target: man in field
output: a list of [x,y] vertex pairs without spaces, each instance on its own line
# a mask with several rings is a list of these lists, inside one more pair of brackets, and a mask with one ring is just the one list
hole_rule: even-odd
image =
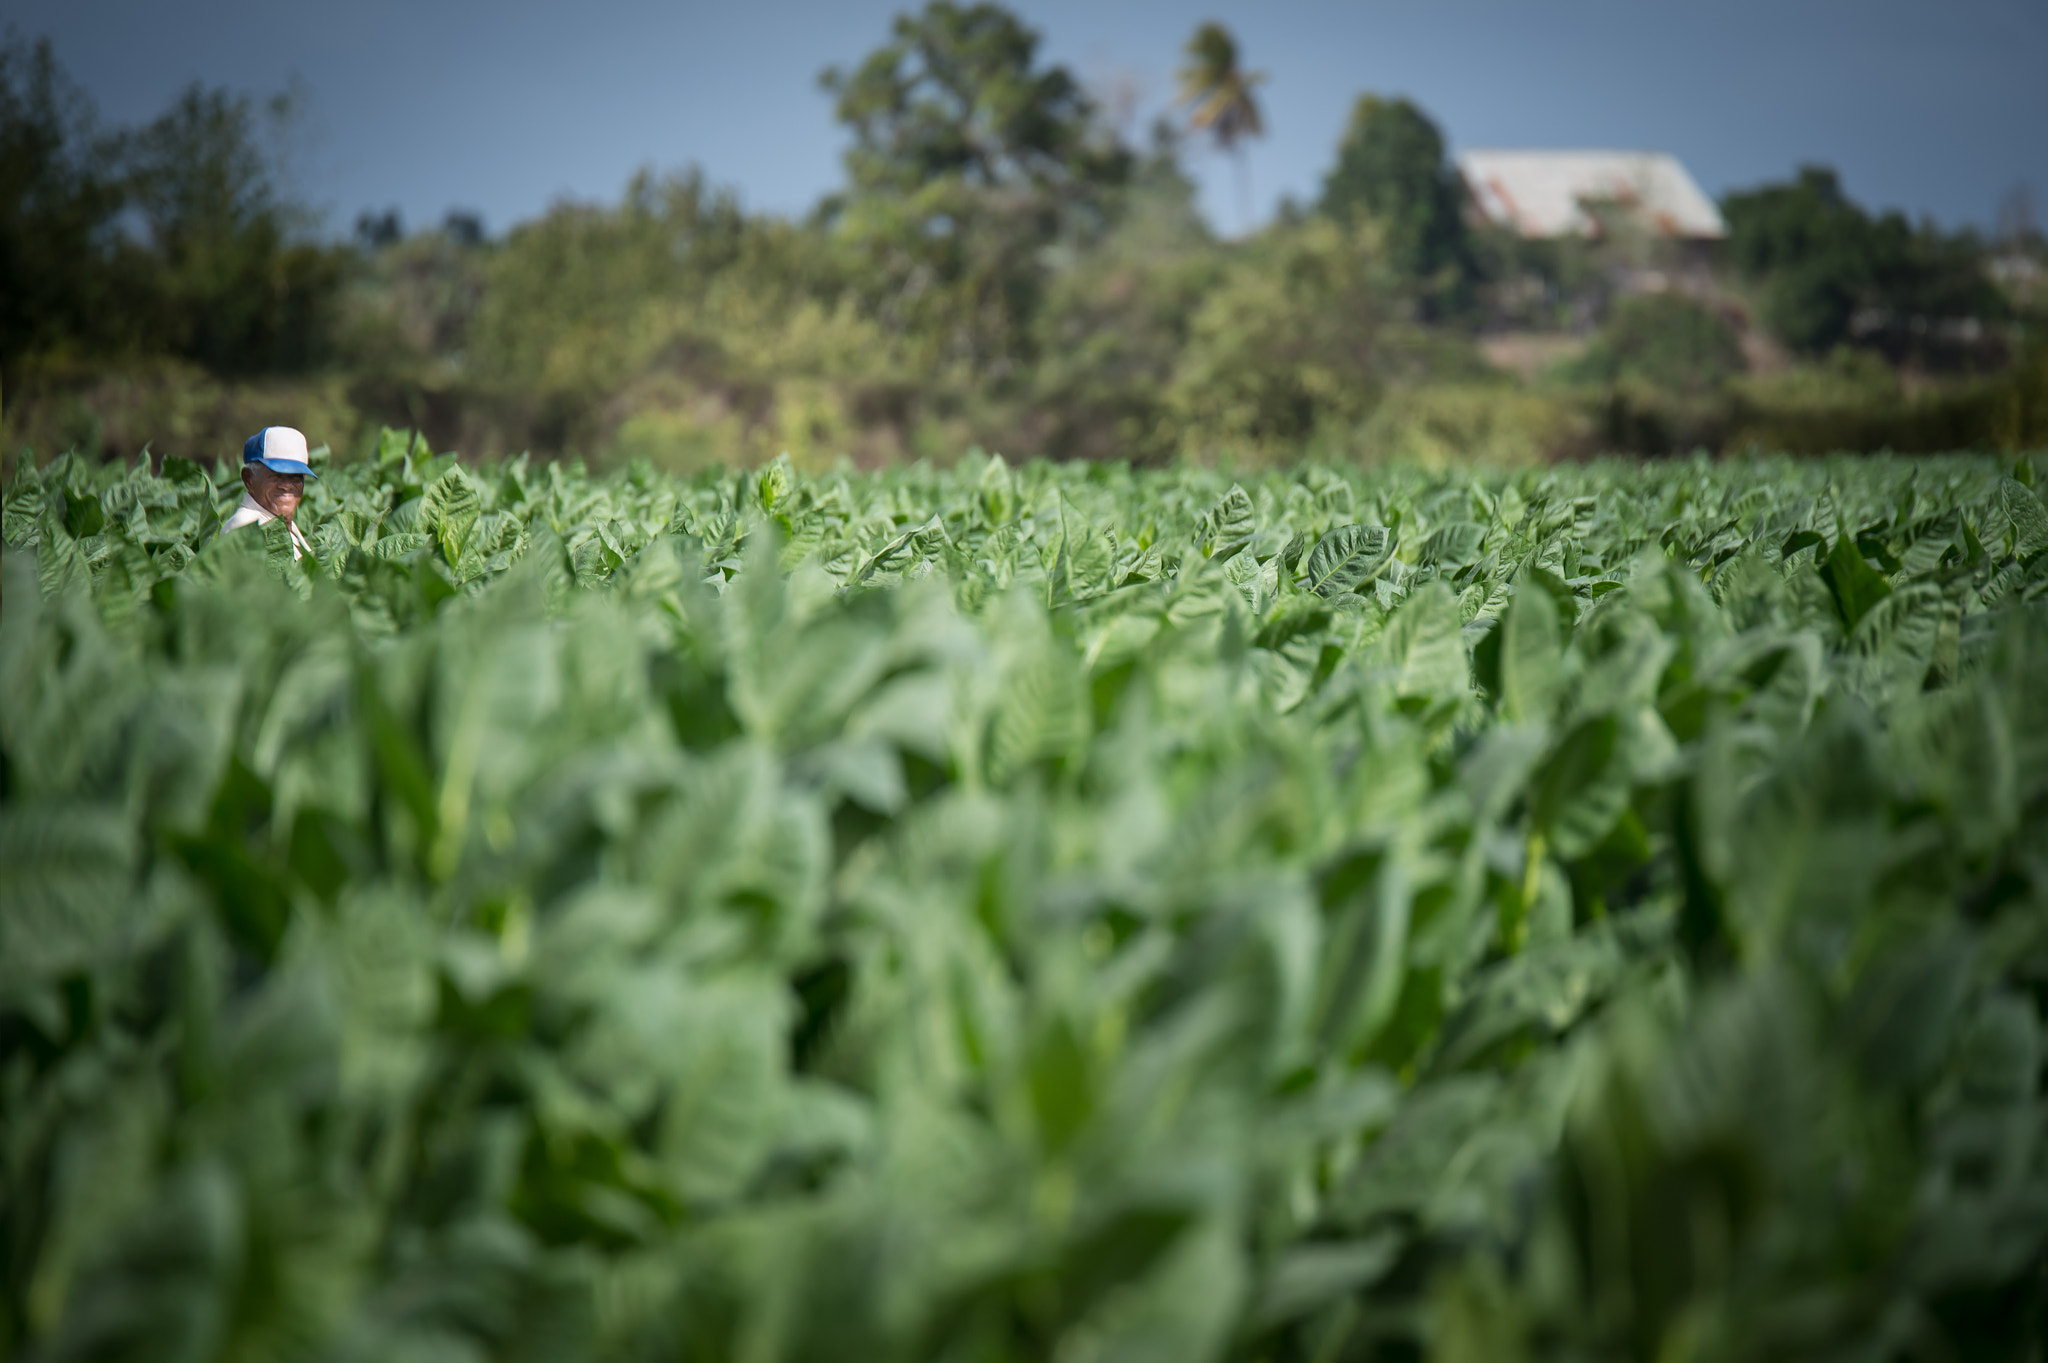
[[221,533],[282,518],[289,528],[295,560],[312,549],[293,519],[303,496],[305,478],[316,477],[308,462],[309,452],[305,436],[295,428],[271,425],[245,441],[242,473],[246,493],[237,511],[223,524]]

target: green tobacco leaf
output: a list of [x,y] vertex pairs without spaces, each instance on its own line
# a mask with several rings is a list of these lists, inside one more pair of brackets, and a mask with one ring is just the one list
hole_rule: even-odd
[[[710,982],[693,982],[662,970],[627,966],[617,971],[610,988],[586,1001],[577,997],[587,985],[573,976],[548,978],[549,989],[594,1011],[564,1056],[568,1072],[595,1092],[634,1094],[653,1120],[655,1154],[664,1182],[686,1200],[710,1202],[730,1199],[741,1191],[771,1150],[786,1082],[782,1051],[787,995],[775,982],[749,972],[727,972]],[[599,1172],[564,1169],[565,1181]]]
[[877,572],[894,565],[895,561],[906,552],[920,535],[944,529],[942,523],[936,516],[929,521],[899,533],[863,559],[847,582],[849,586],[864,584]]
[[1203,518],[1199,542],[1202,553],[1207,557],[1219,559],[1227,558],[1241,550],[1257,533],[1256,510],[1250,497],[1241,486],[1234,484]]
[[133,832],[116,809],[44,806],[0,810],[0,864],[8,869],[0,889],[0,999],[18,999],[25,986],[54,983],[65,974],[90,966],[119,944],[125,934],[140,926],[132,881],[136,851]]
[[70,536],[59,533],[55,537],[43,539],[35,548],[38,590],[44,599],[53,599],[74,588],[88,587],[91,582],[91,569],[85,554]]
[[1525,573],[1501,624],[1500,666],[1503,716],[1515,723],[1546,723],[1556,706],[1563,677],[1561,663],[1562,645],[1558,609],[1550,592]]
[[1063,756],[1077,750],[1086,738],[1090,727],[1087,695],[1079,671],[1069,659],[1046,649],[1034,661],[1006,678],[989,739],[990,776],[999,782],[1007,781],[1036,760]]
[[1113,543],[1062,495],[1059,502],[1060,543],[1048,576],[1052,604],[1089,599],[1111,590],[1115,552]]
[[1906,1089],[1929,1081],[1951,1048],[1967,993],[1975,954],[1972,942],[1959,934],[1947,933],[1884,957],[1865,970],[1845,1011],[1845,1023],[1856,1058],[1874,1084],[1885,1088]]
[[2034,490],[2012,478],[2006,478],[1999,484],[1998,504],[2014,527],[2014,555],[2025,558],[2048,548],[2048,510]]
[[756,480],[757,501],[763,513],[775,513],[791,495],[795,484],[794,471],[786,452],[761,468]]
[[164,481],[172,484],[193,487],[210,488],[211,482],[205,471],[195,461],[176,455],[169,455],[163,459],[161,475]]
[[403,462],[412,439],[411,429],[401,430],[383,426],[380,430],[375,459],[380,466],[394,466]]
[[1867,563],[1849,536],[1840,536],[1821,570],[1822,576],[1831,589],[1844,627],[1852,631],[1870,609],[1890,594],[1891,589],[1882,576]]
[[5,492],[4,509],[0,509],[0,541],[9,547],[31,545],[39,535],[45,495],[39,484],[18,478]]
[[63,495],[65,500],[64,529],[75,539],[83,539],[100,533],[106,523],[103,508],[98,498],[91,495],[82,495],[66,490]]
[[1502,1080],[1490,1074],[1456,1074],[1419,1085],[1388,1129],[1375,1141],[1330,1200],[1342,1223],[1365,1225],[1392,1212],[1419,1213],[1459,1184],[1481,1176],[1475,1162],[1463,1158],[1481,1138],[1497,1144],[1508,1136],[1497,1094]]
[[1397,609],[1386,625],[1385,647],[1396,671],[1395,686],[1399,695],[1442,698],[1465,693],[1469,689],[1470,669],[1463,642],[1457,603],[1442,582],[1431,582],[1420,589]]
[[1279,564],[1277,558],[1260,563],[1252,553],[1241,553],[1229,559],[1225,566],[1225,579],[1238,588],[1255,616],[1262,616],[1278,591]]
[[1288,1249],[1276,1263],[1261,1294],[1256,1311],[1257,1321],[1268,1327],[1301,1317],[1332,1303],[1343,1301],[1383,1278],[1397,1263],[1404,1239],[1393,1230],[1383,1230],[1355,1241],[1311,1243]]
[[1798,531],[1787,537],[1780,546],[1780,555],[1782,559],[1789,559],[1801,550],[1806,548],[1825,549],[1827,540],[1819,533],[1808,529]]
[[1292,575],[1302,568],[1302,557],[1311,549],[1311,541],[1306,534],[1298,532],[1290,538],[1279,554],[1278,558],[1282,568],[1287,574]]
[[1438,527],[1425,538],[1421,547],[1421,562],[1451,568],[1466,566],[1479,558],[1487,527],[1471,522],[1458,522]]
[[1001,526],[1010,522],[1016,511],[1019,499],[1014,475],[1000,455],[993,455],[984,467],[978,481],[978,495],[983,514],[991,525]]
[[[1514,470],[1247,466],[1236,486],[1203,469],[967,459],[797,478],[780,464],[680,476],[546,460],[460,469],[405,431],[380,459],[328,466],[308,505],[320,571],[291,570],[281,528],[207,539],[238,490],[184,464],[20,460],[9,487],[0,626],[0,1126],[6,1136],[0,1354],[10,1358],[1226,1359],[2030,1356],[2047,1224],[2040,847],[2048,844],[2048,546],[1990,458],[1612,461]],[[1337,296],[1358,252],[1309,232],[1288,277]],[[918,198],[855,193],[848,225]]]
[[1036,1038],[1027,1061],[1028,1088],[1042,1141],[1055,1152],[1067,1148],[1093,1116],[1097,1100],[1096,1080],[1088,1046],[1065,1018],[1057,1018]]
[[787,516],[777,515],[774,522],[786,539],[778,556],[778,566],[784,571],[789,571],[815,554],[825,542],[825,526],[817,519],[807,517],[798,522],[792,522]]
[[432,534],[431,522],[422,520],[420,514],[423,503],[423,497],[413,497],[402,501],[382,518],[380,524],[383,533],[415,533]]
[[1935,656],[1939,628],[1949,609],[1945,594],[1936,583],[1922,582],[1909,584],[1877,601],[1863,616],[1851,636],[1851,649],[1867,656],[1890,655],[1903,665],[1915,670],[1914,684]]
[[1621,741],[1621,723],[1614,715],[1600,715],[1581,722],[1562,738],[1544,760],[1531,783],[1530,812],[1533,825],[1543,832],[1551,849],[1566,860],[1583,854],[1604,837],[1626,806],[1630,788],[1630,767]]
[[280,518],[274,518],[256,527],[263,545],[266,564],[272,571],[282,573],[289,572],[297,557],[290,524]]
[[416,532],[403,532],[384,536],[364,545],[364,552],[373,558],[387,561],[407,558],[429,543],[429,535]]
[[483,510],[477,488],[460,468],[450,469],[427,488],[417,514],[417,527],[433,535],[446,561],[452,568],[462,563]]
[[1603,934],[1590,933],[1533,949],[1492,966],[1470,984],[1470,993],[1446,1022],[1431,1068],[1432,1073],[1445,1073],[1479,1063],[1531,1034],[1547,1040],[1565,1031],[1608,996],[1619,981],[1627,962],[1617,942]]
[[1317,962],[1312,1014],[1316,1031],[1329,1048],[1346,1055],[1363,1052],[1394,1012],[1405,969],[1412,905],[1401,867],[1378,852],[1355,851],[1322,872],[1318,886],[1324,934]]
[[[51,1342],[53,1357],[125,1359],[218,1357],[238,1315],[296,1306],[273,1299],[242,1303],[242,1312],[235,1311],[235,1286],[249,1254],[249,1213],[233,1168],[219,1151],[165,1166],[157,1176],[155,1196],[138,1214],[107,1230],[94,1262],[69,1289],[70,1316]],[[299,1322],[273,1321],[271,1328],[299,1326]]]
[[1354,524],[1334,529],[1322,538],[1307,557],[1305,586],[1320,596],[1332,597],[1345,592],[1353,592],[1376,576],[1392,556],[1394,545],[1393,537],[1385,527]]

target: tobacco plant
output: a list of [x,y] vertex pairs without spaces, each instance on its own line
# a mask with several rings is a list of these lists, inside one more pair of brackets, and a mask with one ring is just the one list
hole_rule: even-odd
[[2048,1154],[2043,1095],[2048,939],[2048,523],[2031,464],[1973,459],[1607,463],[1504,475],[1304,469],[1248,476],[964,459],[951,468],[801,476],[786,463],[688,480],[524,462],[471,468],[393,435],[373,461],[325,468],[301,513],[316,553],[297,562],[279,530],[215,533],[240,491],[223,469],[27,462],[6,492],[0,698],[0,1358],[147,1360],[2040,1358],[2048,1333]]

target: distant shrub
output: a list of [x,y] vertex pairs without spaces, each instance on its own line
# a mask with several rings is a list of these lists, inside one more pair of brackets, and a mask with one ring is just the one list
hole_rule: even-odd
[[[1809,165],[1793,180],[1728,195],[1722,204],[1729,226],[1728,259],[1763,290],[1763,315],[1770,328],[1794,351],[1819,356],[1848,341],[1881,349],[1894,363],[1911,360],[1932,368],[1977,368],[1986,354],[1981,325],[2006,318],[2009,304],[1987,274],[1984,243],[1970,230],[1950,234],[1930,222],[1914,226],[1899,212],[1871,215],[1849,197],[1834,169]],[[1975,324],[1957,330],[1947,323]]]
[[1585,451],[1591,443],[1592,429],[1584,414],[1563,400],[1504,385],[1445,384],[1402,388],[1390,392],[1359,432],[1357,444],[1361,457],[1368,463],[1397,463],[1432,469],[1475,462],[1498,466],[1526,466]]
[[1695,300],[1678,294],[1651,294],[1626,297],[1614,308],[1586,352],[1566,368],[1565,377],[1578,382],[1647,387],[1686,396],[1699,396],[1717,391],[1747,368],[1738,336],[1728,319]]
[[1805,410],[1835,407],[1867,407],[1897,404],[1902,394],[1897,376],[1882,357],[1870,351],[1841,345],[1819,362],[1797,364],[1779,373],[1746,375],[1735,384],[1735,390],[1747,403],[1764,408]]

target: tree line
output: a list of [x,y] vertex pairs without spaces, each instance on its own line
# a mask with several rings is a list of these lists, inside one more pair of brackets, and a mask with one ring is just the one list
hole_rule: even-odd
[[1431,386],[1510,403],[1474,342],[1487,329],[1607,325],[1565,381],[1676,387],[1742,368],[1734,333],[1746,308],[1793,353],[1821,359],[1846,346],[1939,368],[1965,321],[1997,338],[2016,306],[1986,275],[1984,241],[1861,209],[1825,169],[1727,198],[1729,299],[1615,300],[1602,242],[1521,242],[1472,218],[1436,124],[1410,99],[1361,96],[1316,199],[1237,241],[1220,240],[1199,215],[1183,164],[1190,136],[1238,154],[1262,131],[1258,85],[1226,29],[1204,24],[1186,45],[1177,116],[1136,141],[1118,131],[1070,70],[1040,60],[1037,35],[1001,5],[939,2],[897,18],[883,44],[821,80],[849,137],[843,184],[800,219],[751,214],[696,172],[638,176],[614,204],[562,204],[492,240],[472,216],[408,234],[394,214],[363,216],[353,240],[334,241],[293,197],[267,142],[292,103],[194,85],[144,127],[105,130],[46,44],[12,38],[0,56],[0,358],[13,394],[60,368],[169,357],[224,381],[330,379],[362,415],[426,425],[467,449],[613,450],[681,460],[840,452],[873,459],[956,450],[977,439],[1050,455],[1147,458],[1352,441],[1394,394]]
[[192,85],[153,121],[137,128],[102,129],[88,97],[65,76],[47,40],[28,45],[15,36],[0,53],[0,352],[10,357],[49,353],[96,356],[159,352],[180,355],[227,374],[300,370],[330,358],[340,296],[352,263],[350,253],[319,240],[311,215],[288,195],[264,135],[291,118],[291,94],[268,99]]

